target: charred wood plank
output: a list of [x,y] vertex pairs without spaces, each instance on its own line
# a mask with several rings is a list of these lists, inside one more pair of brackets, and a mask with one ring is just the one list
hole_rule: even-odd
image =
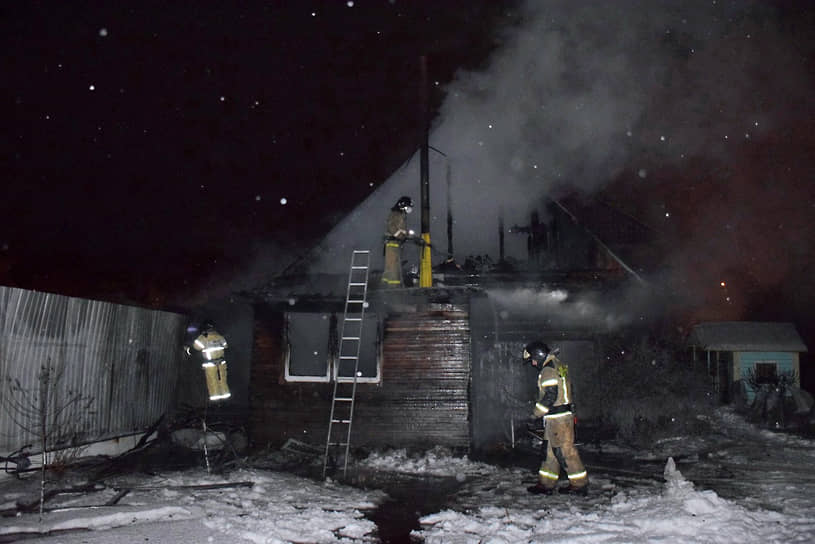
[[249,481],[241,481],[237,482],[214,484],[175,485],[153,486],[128,486],[112,487],[116,491],[121,491],[125,490],[130,491],[159,490],[209,490],[229,488],[248,487],[253,487],[255,482]]

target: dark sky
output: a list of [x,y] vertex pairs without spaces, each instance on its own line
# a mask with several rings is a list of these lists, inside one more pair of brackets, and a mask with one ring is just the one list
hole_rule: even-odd
[[[440,2],[364,1],[349,2],[30,2],[0,7],[3,126],[0,166],[4,189],[0,238],[0,283],[80,294],[119,292],[139,301],[165,291],[188,292],[214,273],[223,278],[243,268],[255,253],[270,246],[285,250],[305,248],[412,154],[419,142],[419,56],[427,54],[431,82],[447,83],[459,67],[476,67],[493,47],[492,28],[513,16],[506,2],[461,0]],[[441,91],[433,92],[433,108],[441,102]]]
[[539,2],[357,0],[322,2],[29,2],[0,8],[2,139],[0,170],[4,186],[0,235],[0,284],[107,298],[114,294],[143,303],[169,303],[199,295],[201,287],[242,274],[264,260],[306,248],[407,159],[419,145],[419,55],[427,53],[435,131],[432,140],[456,162],[461,184],[479,178],[470,210],[502,201],[515,205],[574,190],[606,200],[657,230],[669,246],[665,270],[674,289],[731,309],[701,318],[763,318],[806,321],[815,291],[809,270],[815,254],[813,63],[815,17],[811,1],[623,0],[612,2]]

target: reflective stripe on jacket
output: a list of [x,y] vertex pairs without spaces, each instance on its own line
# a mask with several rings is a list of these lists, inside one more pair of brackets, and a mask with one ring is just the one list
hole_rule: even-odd
[[218,360],[223,358],[227,343],[224,337],[215,330],[211,330],[198,336],[193,343],[193,348],[201,352],[205,360],[210,361]]
[[555,417],[560,417],[571,413],[571,384],[566,373],[566,369],[554,355],[550,355],[546,360],[538,377],[538,396],[533,413],[534,417],[543,417],[547,419]]

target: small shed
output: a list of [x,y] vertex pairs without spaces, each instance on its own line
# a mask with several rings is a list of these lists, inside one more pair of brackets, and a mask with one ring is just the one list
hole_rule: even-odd
[[[745,378],[752,372],[759,382],[773,383],[781,374],[790,374],[795,377],[795,384],[800,387],[800,353],[808,351],[793,323],[780,322],[737,322],[708,322],[697,324],[690,333],[688,342],[693,352],[694,361],[704,360],[722,401],[732,401],[733,384]],[[748,397],[752,397],[754,392],[747,390]]]

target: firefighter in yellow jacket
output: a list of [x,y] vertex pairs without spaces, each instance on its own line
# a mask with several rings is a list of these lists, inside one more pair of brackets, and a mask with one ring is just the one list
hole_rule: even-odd
[[543,418],[544,428],[545,453],[538,472],[538,483],[527,490],[532,493],[551,494],[556,489],[561,469],[567,474],[570,485],[560,492],[575,493],[585,495],[587,491],[588,480],[587,473],[574,444],[574,418],[572,408],[572,391],[567,366],[563,365],[557,357],[557,351],[550,351],[546,344],[536,341],[527,345],[523,352],[523,360],[539,370],[538,384],[538,394],[533,413],[534,418]]
[[406,225],[406,215],[412,211],[413,205],[411,198],[407,196],[402,196],[391,209],[386,223],[384,255],[384,268],[382,278],[383,287],[403,287],[402,277],[401,246],[410,234]]
[[203,361],[202,368],[204,369],[209,397],[211,401],[227,399],[231,396],[227,380],[227,364],[224,357],[225,351],[228,346],[226,339],[216,330],[213,323],[209,321],[205,321],[198,332],[201,333],[192,341],[192,348],[201,353]]

